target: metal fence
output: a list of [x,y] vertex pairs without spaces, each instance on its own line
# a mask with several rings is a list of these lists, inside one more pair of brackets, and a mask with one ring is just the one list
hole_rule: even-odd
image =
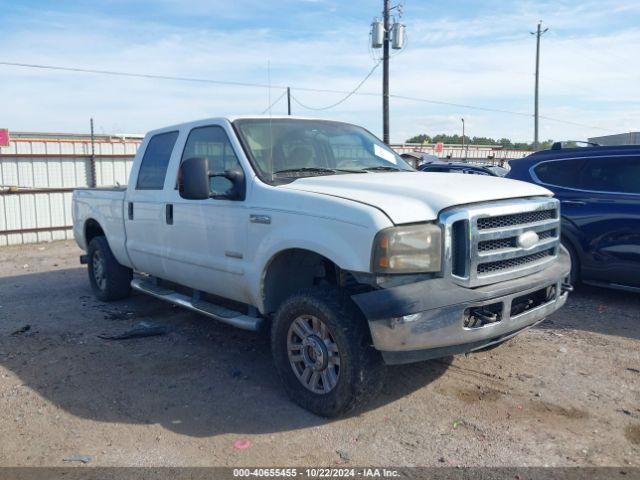
[[90,136],[74,135],[13,134],[9,146],[0,148],[0,246],[71,238],[71,197],[73,189],[90,185],[103,186],[126,183],[133,159],[141,138],[132,136],[115,137],[111,136],[97,136],[93,144],[93,156]]
[[439,148],[437,144],[420,144],[407,143],[403,144],[395,144],[391,146],[399,153],[417,153],[433,155],[441,159],[448,159],[454,161],[467,161],[471,163],[488,163],[502,165],[508,161],[522,158],[533,153],[532,151],[507,149],[497,146],[471,145],[442,145]]

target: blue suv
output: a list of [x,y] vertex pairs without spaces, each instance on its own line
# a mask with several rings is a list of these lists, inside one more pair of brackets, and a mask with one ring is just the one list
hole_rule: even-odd
[[640,292],[640,146],[592,146],[580,148],[562,148],[562,144],[554,144],[553,149],[537,152],[523,159],[510,162],[511,169],[506,177],[535,183],[550,189],[561,202],[562,226],[562,242],[569,251],[573,265],[571,275],[572,284],[581,281],[587,283]]

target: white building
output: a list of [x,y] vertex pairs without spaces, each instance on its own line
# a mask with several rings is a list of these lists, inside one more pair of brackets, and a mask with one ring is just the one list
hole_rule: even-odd
[[604,146],[632,145],[640,145],[640,132],[630,132],[626,133],[615,134],[595,137],[588,138],[588,141]]

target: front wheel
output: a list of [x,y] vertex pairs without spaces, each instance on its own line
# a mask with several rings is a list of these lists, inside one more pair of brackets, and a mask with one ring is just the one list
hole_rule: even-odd
[[118,263],[111,250],[105,237],[103,236],[97,236],[90,241],[88,249],[88,271],[90,283],[96,297],[103,301],[108,301],[120,299],[129,296],[131,288],[130,285],[132,278],[132,270]]
[[569,280],[572,285],[577,285],[580,281],[580,264],[579,259],[575,250],[572,245],[569,244],[568,241],[562,241],[562,245],[566,248],[569,254],[571,262],[571,268],[569,276]]
[[335,288],[318,287],[303,290],[286,299],[278,310],[273,321],[271,336],[272,351],[276,367],[289,396],[302,407],[320,416],[333,417],[348,412],[364,401],[375,396],[381,390],[384,374],[384,366],[380,354],[372,347],[370,335],[366,321],[347,295]]

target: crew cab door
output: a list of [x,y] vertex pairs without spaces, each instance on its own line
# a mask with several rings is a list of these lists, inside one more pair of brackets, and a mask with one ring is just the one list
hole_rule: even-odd
[[164,229],[164,212],[163,191],[167,170],[179,133],[178,131],[167,131],[152,135],[142,147],[144,152],[143,157],[137,168],[137,173],[131,176],[124,204],[124,219],[126,235],[126,246],[128,254],[136,270],[160,277],[164,277],[165,271],[164,243],[163,239]]
[[[211,198],[200,200],[183,199],[179,194],[177,172],[171,189],[167,188],[163,213],[164,233],[162,237],[166,251],[165,277],[182,285],[241,302],[249,300],[244,285],[245,264],[248,223],[248,215],[244,199],[231,199],[226,195],[234,184],[224,177],[212,177],[210,182]],[[189,132],[180,156],[180,161],[176,163],[176,173],[181,162],[191,157],[207,157],[210,172],[220,174],[227,170],[242,168],[227,133],[222,125],[212,124],[192,128]]]

